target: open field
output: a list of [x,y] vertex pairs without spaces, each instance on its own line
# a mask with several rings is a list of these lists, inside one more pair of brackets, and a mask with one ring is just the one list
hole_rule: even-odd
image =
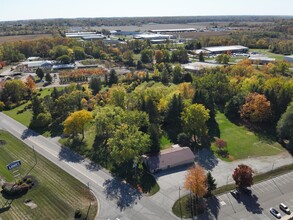
[[29,41],[41,39],[41,38],[52,37],[52,35],[50,34],[37,34],[35,35],[23,35],[7,36],[0,36],[0,44],[6,42],[25,41]]
[[248,157],[267,156],[278,154],[285,150],[282,147],[279,143],[268,140],[250,131],[246,127],[236,125],[229,121],[223,113],[218,112],[216,116],[216,120],[219,126],[220,134],[220,138],[227,142],[227,148],[230,158],[222,158],[217,154],[217,150],[214,144],[212,146],[212,150],[222,159],[226,161],[230,161],[236,159],[244,159]]
[[250,52],[258,52],[270,58],[274,58],[278,61],[282,61],[284,59],[284,55],[280,54],[277,54],[269,52],[267,49],[250,49]]
[[[92,205],[89,212],[89,219],[94,219],[97,211],[97,204],[95,199],[86,186],[81,183],[58,167],[40,155],[36,155],[37,161],[36,165],[33,150],[8,133],[0,130],[0,140],[6,141],[6,144],[0,146],[0,174],[5,180],[9,181],[13,180],[12,174],[6,170],[6,165],[11,162],[18,159],[22,161],[20,171],[23,176],[30,172],[29,174],[36,178],[37,182],[35,186],[24,195],[19,198],[13,200],[10,209],[6,209],[0,208],[0,218],[5,219],[12,219],[16,220],[21,219],[73,219],[75,210],[79,208],[83,213],[87,213],[90,201]],[[23,203],[26,199],[30,199],[38,206],[35,209],[31,209]],[[0,205],[3,206],[6,201],[0,194]]]

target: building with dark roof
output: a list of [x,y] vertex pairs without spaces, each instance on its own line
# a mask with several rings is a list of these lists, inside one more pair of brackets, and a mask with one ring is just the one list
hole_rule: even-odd
[[189,147],[181,147],[178,145],[174,145],[169,149],[161,150],[158,154],[154,155],[143,155],[143,160],[146,166],[149,168],[150,172],[154,173],[154,172],[167,169],[170,168],[188,164],[194,163],[195,156]]

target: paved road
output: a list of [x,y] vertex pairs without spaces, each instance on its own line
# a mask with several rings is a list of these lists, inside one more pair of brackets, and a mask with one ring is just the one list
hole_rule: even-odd
[[99,213],[96,219],[106,220],[119,218],[122,220],[133,220],[137,219],[144,220],[166,219],[170,220],[179,218],[174,216],[168,206],[164,206],[164,197],[159,194],[155,197],[145,197],[140,194],[134,189],[119,180],[114,179],[106,170],[91,163],[91,162],[67,149],[62,147],[54,141],[37,134],[21,124],[2,113],[0,113],[0,129],[6,130],[18,138],[31,147],[33,146],[38,153],[44,156],[55,164],[80,181],[85,184],[89,184],[91,189],[99,201]]
[[229,220],[239,219],[240,220],[272,220],[277,218],[272,216],[269,212],[269,208],[272,207],[276,208],[282,215],[282,216],[286,216],[286,214],[280,210],[278,206],[281,202],[285,203],[293,212],[293,172],[285,174],[254,185],[252,187],[252,194],[251,196],[241,193],[239,199],[234,198],[230,193],[225,194],[208,200],[208,204],[210,208],[210,212],[208,212],[198,218],[204,220],[210,219]]

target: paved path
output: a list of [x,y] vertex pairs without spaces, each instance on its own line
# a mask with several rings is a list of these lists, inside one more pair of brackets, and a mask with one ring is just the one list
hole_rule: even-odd
[[[218,187],[235,182],[232,178],[232,174],[234,170],[238,165],[243,163],[252,167],[256,174],[261,173],[267,172],[278,167],[286,165],[293,163],[293,157],[287,152],[281,152],[280,154],[272,156],[267,156],[252,158],[248,158],[243,160],[239,160],[231,162],[226,162],[221,160],[217,158],[208,150],[204,149],[198,153],[196,161],[207,170],[211,171],[212,175],[216,180]],[[186,175],[186,170],[189,166],[186,166],[163,172],[160,172],[156,174],[158,184],[160,185],[160,191],[152,197],[157,200],[163,197],[164,204],[171,210],[174,203],[179,197],[179,192],[181,196],[189,193],[184,189],[184,182]],[[180,186],[180,192],[178,191]]]
[[158,200],[148,197],[142,195],[128,185],[114,178],[104,169],[94,164],[90,161],[66,148],[63,148],[54,140],[46,138],[36,133],[9,117],[2,113],[0,113],[0,129],[6,130],[25,143],[30,147],[34,146],[35,150],[68,173],[76,178],[84,184],[89,184],[91,189],[97,198],[99,203],[99,213],[96,219],[103,220],[114,219],[118,218],[122,220],[133,220],[138,219],[142,220],[173,219],[179,219],[174,216],[168,206],[167,207],[161,197],[158,197]]

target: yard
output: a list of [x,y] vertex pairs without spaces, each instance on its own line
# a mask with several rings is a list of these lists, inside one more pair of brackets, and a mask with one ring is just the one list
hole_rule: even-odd
[[[36,154],[37,162],[35,166],[35,158],[32,149],[28,147],[20,141],[8,133],[0,130],[0,176],[7,181],[13,181],[12,174],[6,169],[6,165],[15,160],[21,160],[22,164],[20,168],[21,175],[32,175],[37,181],[34,187],[22,196],[12,201],[11,209],[0,208],[0,219],[12,219],[16,220],[29,219],[73,219],[76,208],[79,209],[86,214],[91,202],[91,207],[89,210],[89,215],[88,219],[94,219],[97,212],[97,203],[94,197],[89,191],[87,187],[55,165],[40,155]],[[32,209],[24,204],[24,200],[30,200],[38,206]],[[0,205],[3,206],[6,201],[5,197],[0,196]]]
[[247,158],[248,157],[266,156],[275,155],[285,151],[279,143],[266,139],[261,136],[254,133],[250,131],[245,127],[236,125],[229,121],[223,113],[218,112],[216,116],[216,120],[219,126],[220,134],[220,138],[227,142],[227,148],[230,158],[222,158],[217,154],[217,150],[214,144],[212,144],[212,149],[222,160],[228,161]]

